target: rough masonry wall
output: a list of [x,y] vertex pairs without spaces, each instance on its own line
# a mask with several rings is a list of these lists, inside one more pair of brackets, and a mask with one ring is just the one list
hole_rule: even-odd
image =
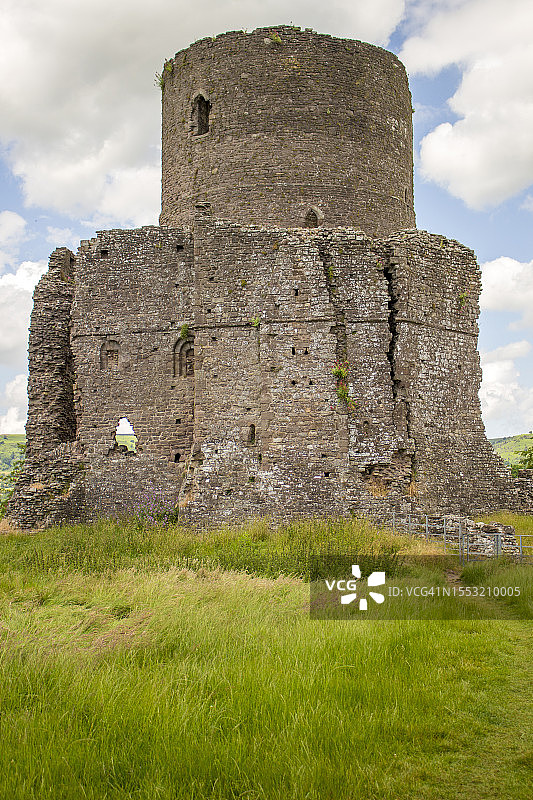
[[[359,501],[369,506],[380,502],[367,490],[365,467],[379,459],[386,464],[402,446],[404,435],[395,431],[387,352],[389,342],[387,286],[376,254],[369,250],[367,236],[357,231],[260,230],[211,220],[207,214],[196,220],[195,235],[197,287],[195,313],[195,340],[198,344],[195,440],[200,455],[188,476],[184,514],[191,520],[231,519],[262,513],[282,518],[297,514],[345,513],[351,503]],[[332,368],[336,358],[349,359],[352,365],[350,383],[366,413],[363,421],[351,416],[337,398]],[[408,488],[410,476],[403,474],[390,492],[399,501]],[[373,418],[375,426],[370,436],[366,415]],[[333,269],[328,260],[332,253],[336,263]]]
[[[163,69],[162,205],[161,224],[191,225],[196,202],[210,202],[214,216],[248,225],[288,228],[302,226],[309,209],[315,209],[319,223],[327,227],[350,226],[379,237],[414,225],[411,97],[403,64],[391,53],[363,42],[347,40],[289,27],[259,29],[251,33],[235,32],[202,40],[177,54]],[[200,94],[210,104],[209,131],[198,136],[195,119],[195,102]]]
[[[72,312],[72,348],[76,367],[78,436],[86,467],[85,482],[87,501],[86,513],[128,513],[145,492],[157,487],[170,494],[178,487],[184,459],[190,452],[192,442],[194,378],[180,374],[180,357],[190,341],[185,327],[192,322],[193,252],[191,235],[176,229],[147,227],[132,231],[108,231],[99,234],[97,239],[81,244],[76,271],[76,291]],[[128,419],[138,439],[136,453],[127,452],[115,443],[115,431],[122,416]]]
[[[449,510],[498,507],[510,487],[508,472],[485,438],[477,395],[481,375],[476,351],[479,273],[472,251],[442,238],[413,230],[384,241],[371,240],[355,230],[291,231],[250,229],[211,220],[204,214],[195,229],[197,287],[195,313],[195,336],[198,343],[195,444],[199,457],[188,471],[185,514],[191,519],[220,519],[266,512],[280,519],[296,513],[344,513],[386,506]],[[349,361],[349,389],[358,406],[353,413],[337,400],[331,367],[336,359]]]
[[394,389],[398,405],[402,405],[408,433],[414,444],[413,470],[414,490],[418,503],[425,509],[442,511],[459,510],[472,512],[501,507],[508,503],[511,486],[509,470],[493,450],[485,435],[478,394],[481,380],[481,372],[477,344],[481,274],[472,251],[455,241],[421,231],[401,233],[387,240],[384,261],[391,292],[391,329],[395,338],[391,349]]
[[28,421],[26,427],[26,458],[23,472],[8,506],[7,513],[20,526],[48,525],[77,514],[81,498],[79,484],[80,470],[76,454],[76,419],[74,405],[74,368],[69,334],[71,305],[74,292],[74,255],[65,248],[59,248],[50,256],[48,272],[40,280],[34,292],[34,305],[31,317],[29,341]]
[[[48,523],[61,518],[81,518],[110,513],[127,514],[156,493],[180,508],[181,518],[199,526],[261,514],[284,520],[295,514],[316,515],[412,508],[445,511],[491,508],[505,503],[511,489],[507,471],[484,437],[477,394],[481,374],[476,350],[479,272],[472,253],[456,242],[409,230],[384,240],[371,239],[355,229],[263,229],[215,220],[206,208],[198,210],[193,236],[184,230],[149,227],[134,231],[108,231],[79,248],[74,280],[52,260],[50,271],[38,287],[32,325],[32,399],[28,426],[30,450],[41,447],[40,462],[31,459],[14,499],[13,518],[20,524]],[[348,389],[355,408],[337,399],[333,362],[349,363]],[[136,454],[116,445],[116,426],[126,416],[138,437]],[[63,265],[71,265],[71,254],[64,250]],[[49,344],[48,327],[60,337]],[[35,511],[45,496],[44,511]]]

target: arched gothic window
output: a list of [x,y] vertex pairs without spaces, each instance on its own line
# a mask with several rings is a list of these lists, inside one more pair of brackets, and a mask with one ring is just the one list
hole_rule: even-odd
[[324,215],[318,208],[314,207],[310,207],[307,211],[304,218],[303,223],[303,227],[310,228],[315,228],[320,226],[324,219]]
[[191,129],[193,135],[203,135],[209,131],[209,116],[211,107],[211,103],[201,94],[198,94],[193,101],[191,119]]
[[174,377],[190,377],[194,376],[194,337],[189,336],[185,341],[181,340],[177,342],[174,348],[173,367],[173,373]]

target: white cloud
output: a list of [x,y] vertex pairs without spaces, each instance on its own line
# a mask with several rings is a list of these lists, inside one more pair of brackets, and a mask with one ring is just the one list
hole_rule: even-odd
[[520,379],[521,375],[514,360],[527,356],[531,350],[531,344],[526,341],[519,341],[481,355],[483,374],[480,395],[483,417],[489,436],[494,437],[523,433],[533,428],[533,388],[524,386]]
[[531,40],[533,21],[533,6],[529,0],[466,0],[460,3],[452,3],[423,21],[423,32],[406,40],[400,56],[410,71],[435,74],[448,65],[458,65],[463,71],[461,84],[449,103],[459,121],[439,125],[423,139],[420,152],[420,163],[423,176],[441,185],[475,209],[493,206],[527,188],[533,181],[533,155],[530,132],[533,127],[533,44]]
[[67,247],[75,253],[77,251],[80,241],[80,234],[69,228],[59,228],[51,226],[47,226],[47,232],[46,241],[54,247]]
[[0,414],[0,433],[5,434],[24,433],[24,428],[27,411],[27,375],[21,374],[16,376],[13,380],[7,383],[2,397],[0,397],[0,405],[9,406],[5,414]]
[[129,421],[126,417],[122,417],[119,421],[116,432],[117,434],[121,435],[125,434],[129,435],[134,434],[134,430]]
[[523,339],[522,341],[510,343],[510,344],[499,347],[494,350],[482,354],[481,359],[483,366],[498,362],[507,362],[512,361],[517,358],[522,358],[529,354],[532,347],[531,343]]
[[8,210],[0,212],[0,273],[8,265],[12,263],[18,252],[19,248],[25,237],[26,225],[26,221],[18,214]]
[[124,214],[124,209],[128,209],[128,221],[135,227],[152,224],[157,225],[161,196],[161,172],[159,164],[157,167],[148,166],[134,167],[127,169],[111,171],[105,194],[100,205],[99,211],[93,215],[91,222],[93,227],[99,229],[109,227]]
[[482,265],[482,290],[480,298],[480,305],[482,309],[497,311],[506,311],[517,312],[521,314],[521,319],[510,327],[515,328],[533,325],[533,261],[524,263],[508,257],[503,256]]
[[29,321],[32,305],[32,294],[36,283],[48,267],[44,261],[34,262],[26,261],[21,264],[15,273],[6,273],[0,277],[0,363],[21,368],[26,362],[26,357]]
[[405,6],[404,0],[332,0],[328,4],[306,0],[208,0],[192,9],[189,0],[113,0],[93,0],[89,4],[66,0],[27,0],[3,5],[0,14],[0,108],[0,138],[8,147],[13,172],[21,178],[27,203],[85,218],[93,214],[113,225],[134,225],[156,221],[159,205],[160,94],[152,79],[165,59],[197,39],[225,31],[291,22],[333,34],[384,44],[400,20]]
[[5,434],[24,434],[25,430],[26,417],[25,412],[21,412],[20,408],[10,407],[5,414],[0,414],[0,433]]

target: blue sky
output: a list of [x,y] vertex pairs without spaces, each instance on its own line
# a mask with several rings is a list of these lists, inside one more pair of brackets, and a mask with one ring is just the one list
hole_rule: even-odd
[[456,239],[475,250],[482,268],[483,282],[480,345],[484,377],[480,395],[488,436],[512,435],[533,429],[533,101],[533,4],[528,0],[332,0],[326,4],[309,0],[207,0],[196,8],[184,0],[85,0],[26,0],[3,3],[0,12],[0,190],[0,433],[22,432],[26,413],[27,332],[33,286],[45,269],[48,255],[57,245],[77,248],[78,241],[106,228],[157,224],[160,198],[160,96],[153,79],[165,58],[199,38],[229,30],[290,23],[348,38],[361,39],[386,47],[399,55],[408,70],[414,106],[415,206],[418,227]]

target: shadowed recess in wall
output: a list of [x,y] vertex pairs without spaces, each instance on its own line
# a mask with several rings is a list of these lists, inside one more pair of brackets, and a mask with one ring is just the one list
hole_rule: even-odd
[[138,439],[132,426],[127,417],[121,417],[117,426],[115,434],[115,444],[114,448],[124,453],[136,453]]

